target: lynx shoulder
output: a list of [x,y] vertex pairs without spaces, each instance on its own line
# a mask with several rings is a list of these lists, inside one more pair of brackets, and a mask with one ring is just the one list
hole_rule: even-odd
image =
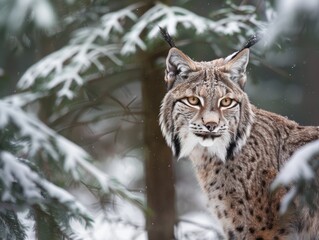
[[199,182],[209,201],[210,210],[221,221],[226,239],[319,239],[319,213],[302,206],[297,200],[293,207],[284,215],[279,214],[279,204],[286,190],[280,190],[274,194],[269,192],[269,186],[286,161],[296,149],[309,142],[319,138],[319,127],[304,127],[279,115],[259,109],[251,104],[244,90],[246,79],[246,69],[249,59],[249,49],[245,48],[225,58],[218,59],[208,62],[196,62],[174,46],[169,52],[166,62],[165,79],[168,87],[168,91],[163,100],[160,112],[160,126],[167,143],[178,158],[189,157],[193,163]]

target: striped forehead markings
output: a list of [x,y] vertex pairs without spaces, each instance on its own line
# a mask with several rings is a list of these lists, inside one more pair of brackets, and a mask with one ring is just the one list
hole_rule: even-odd
[[[232,92],[231,88],[226,84],[222,81],[220,81],[221,77],[220,72],[210,68],[204,68],[203,70],[202,68],[202,72],[199,76],[198,74],[197,80],[193,79],[195,80],[189,86],[188,91],[186,91],[186,95],[190,95],[191,93],[189,92],[193,92],[193,94],[198,94],[196,95],[202,96],[206,94],[204,93],[209,94],[216,95],[216,93],[220,93],[218,95],[222,94],[223,95],[229,92]],[[197,81],[199,80],[198,78],[202,79],[201,81]],[[217,88],[220,91],[216,92]]]

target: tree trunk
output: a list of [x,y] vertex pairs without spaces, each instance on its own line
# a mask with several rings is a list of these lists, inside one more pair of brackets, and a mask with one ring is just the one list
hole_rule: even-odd
[[157,56],[152,56],[148,53],[144,53],[142,64],[143,77],[142,84],[143,104],[145,115],[144,129],[145,151],[145,171],[146,179],[147,201],[148,207],[152,211],[147,217],[148,240],[169,240],[174,238],[175,208],[175,202],[174,181],[172,163],[172,155],[163,138],[160,130],[158,118],[160,104],[165,92],[165,86],[163,78],[164,70],[159,68],[156,65]]

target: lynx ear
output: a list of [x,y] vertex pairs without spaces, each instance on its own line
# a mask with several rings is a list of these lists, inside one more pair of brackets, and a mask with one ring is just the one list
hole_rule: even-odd
[[249,50],[248,48],[244,48],[244,49],[231,55],[226,58],[225,59],[225,66],[226,70],[230,73],[231,77],[231,79],[235,82],[243,89],[245,85],[246,79],[246,68],[249,61]]
[[172,47],[174,48],[171,48],[167,57],[166,62],[165,80],[167,84],[168,88],[168,91],[172,87],[178,75],[182,77],[182,78],[186,78],[189,72],[190,72],[196,69],[195,63],[186,55],[182,52],[176,48]]

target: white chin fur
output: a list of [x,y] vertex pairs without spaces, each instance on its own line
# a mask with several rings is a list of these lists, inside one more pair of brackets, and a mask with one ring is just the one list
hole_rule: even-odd
[[203,139],[194,135],[194,134],[190,133],[187,131],[181,131],[181,151],[179,157],[179,158],[188,157],[194,149],[195,148],[200,146],[203,147],[207,148],[208,152],[211,156],[217,156],[221,161],[225,162],[227,151],[227,147],[229,143],[230,139],[230,135],[228,134],[224,134],[223,136],[213,139]]
[[212,139],[207,139],[199,141],[200,145],[204,146],[205,147],[209,147],[213,145],[214,144],[214,140]]
[[208,152],[211,156],[216,156],[223,162],[225,162],[226,161],[227,149],[228,146],[230,141],[230,135],[228,134],[224,134],[223,136],[213,139],[205,139],[204,141],[202,138],[199,142],[200,145],[206,148],[207,148]]
[[193,150],[198,143],[198,140],[195,135],[191,134],[190,134],[187,132],[181,132],[182,136],[184,136],[181,140],[181,151],[179,157],[179,158],[188,157],[189,155]]

